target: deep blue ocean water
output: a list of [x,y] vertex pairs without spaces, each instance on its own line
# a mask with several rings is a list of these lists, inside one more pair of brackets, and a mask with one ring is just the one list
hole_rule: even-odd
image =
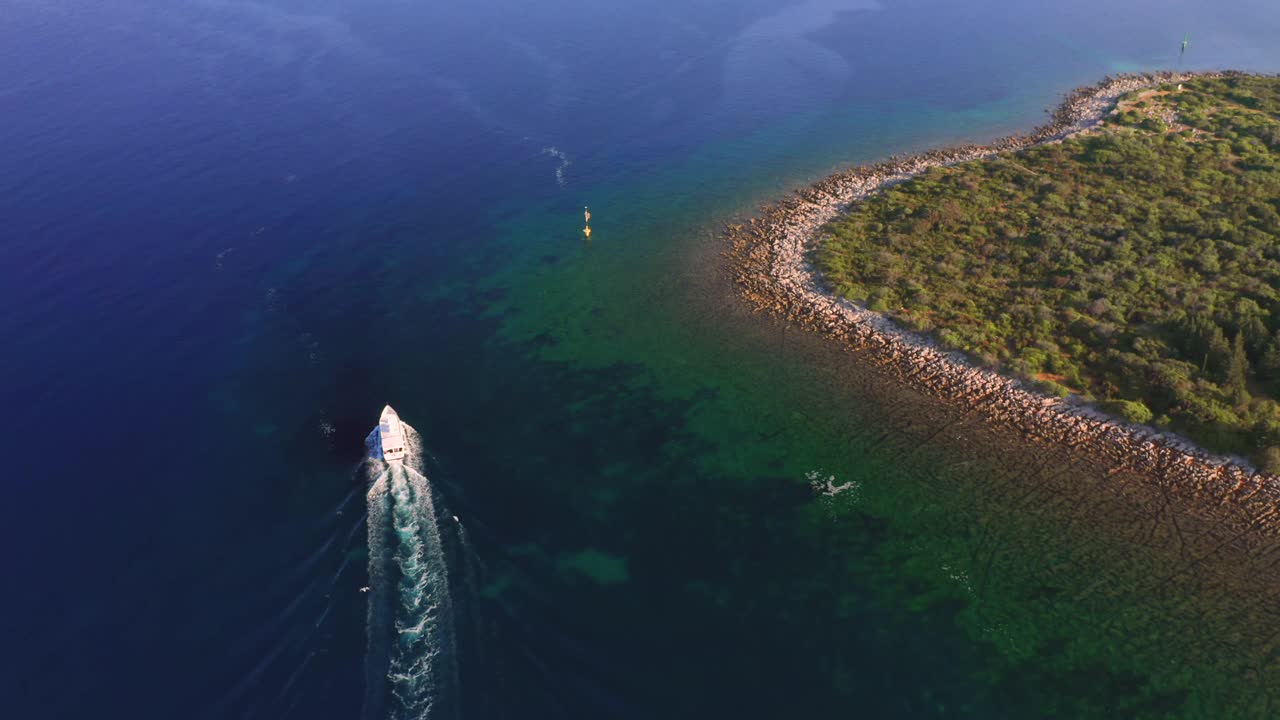
[[[688,264],[713,254],[708,237],[726,218],[849,163],[1030,128],[1064,91],[1114,71],[1187,67],[1280,71],[1280,6],[1258,0],[1032,4],[1007,0],[887,0],[411,3],[338,0],[8,1],[0,5],[0,385],[6,478],[0,518],[8,558],[0,610],[0,714],[16,718],[348,718],[360,715],[366,642],[363,440],[388,401],[422,433],[427,477],[470,536],[451,545],[459,686],[448,704],[465,717],[1075,716],[1116,711],[1206,713],[1218,699],[1190,681],[1146,680],[1098,645],[1027,649],[1016,625],[965,619],[981,602],[946,583],[973,573],[939,560],[951,536],[906,509],[933,486],[946,456],[910,457],[881,430],[874,401],[819,392],[824,380],[718,320],[732,303],[695,287]],[[862,486],[866,504],[832,525],[806,474],[836,472]],[[1046,625],[1055,616],[1030,600],[1031,572],[1009,570],[1003,617]],[[973,527],[978,519],[944,503],[934,510]],[[592,242],[580,237],[582,205],[594,211]]]

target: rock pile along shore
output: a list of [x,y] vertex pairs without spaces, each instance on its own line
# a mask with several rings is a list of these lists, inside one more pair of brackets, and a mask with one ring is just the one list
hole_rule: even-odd
[[1242,461],[1216,457],[1175,436],[1121,422],[1093,408],[1039,393],[1015,379],[973,365],[961,354],[944,350],[928,338],[907,332],[883,316],[831,293],[808,257],[819,241],[819,230],[854,202],[880,189],[909,179],[932,167],[950,165],[1061,140],[1094,128],[1115,106],[1120,95],[1163,83],[1183,82],[1198,77],[1220,77],[1231,73],[1174,74],[1169,72],[1109,77],[1098,84],[1070,92],[1045,125],[1026,135],[1004,138],[985,146],[969,145],[932,150],[838,173],[797,192],[795,196],[766,207],[748,223],[729,225],[725,231],[733,279],[742,295],[758,309],[775,313],[788,322],[831,336],[857,347],[861,357],[879,364],[894,377],[942,401],[974,408],[989,421],[1014,429],[1028,439],[1080,448],[1117,471],[1126,470],[1221,502],[1280,501],[1280,478],[1258,473]]

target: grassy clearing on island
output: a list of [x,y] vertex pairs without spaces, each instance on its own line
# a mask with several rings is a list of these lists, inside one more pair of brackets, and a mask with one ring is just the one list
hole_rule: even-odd
[[1176,430],[1213,450],[1249,455],[1270,471],[1280,472],[1280,258],[1280,78],[1239,76],[1163,86],[1128,95],[1098,132],[1017,153],[932,171],[866,199],[826,227],[817,262],[833,289],[990,366],[1012,371],[1059,395],[1079,393],[1127,419]]

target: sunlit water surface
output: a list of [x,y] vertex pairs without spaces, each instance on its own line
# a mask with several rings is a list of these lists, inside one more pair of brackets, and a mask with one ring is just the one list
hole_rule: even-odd
[[[7,478],[0,520],[9,553],[0,632],[5,662],[0,698],[6,718],[355,718],[364,699],[368,572],[363,439],[388,401],[422,433],[424,474],[465,533],[446,543],[457,676],[447,707],[467,718],[1268,716],[1277,685],[1266,604],[1183,566],[1171,513],[1127,534],[1144,500],[1060,469],[1058,459],[965,450],[991,447],[980,425],[932,414],[821,344],[745,313],[714,278],[716,228],[770,198],[848,164],[953,141],[984,139],[1033,126],[1064,91],[1110,72],[1181,67],[1280,71],[1280,6],[1259,0],[1030,3],[1011,0],[470,2],[9,0],[0,23],[0,211],[0,366]],[[583,205],[594,213],[590,243],[580,234]]]

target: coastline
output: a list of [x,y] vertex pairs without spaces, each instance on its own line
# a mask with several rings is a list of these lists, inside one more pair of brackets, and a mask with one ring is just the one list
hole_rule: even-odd
[[1052,115],[1049,122],[1027,134],[1001,138],[987,145],[965,145],[928,151],[836,173],[766,208],[746,224],[731,224],[725,230],[730,274],[738,290],[755,308],[840,341],[899,380],[944,403],[963,404],[993,424],[1016,431],[1025,438],[1081,450],[1119,471],[1124,470],[1214,498],[1219,502],[1280,499],[1280,478],[1260,473],[1241,459],[1217,456],[1176,435],[1126,423],[1094,407],[1043,394],[1014,377],[979,367],[960,353],[941,348],[929,338],[905,330],[886,317],[829,292],[821,275],[808,259],[821,229],[854,202],[937,166],[951,165],[1062,140],[1090,130],[1113,110],[1120,95],[1162,83],[1234,74],[1227,72],[1183,73],[1164,72],[1113,77],[1070,92]]

